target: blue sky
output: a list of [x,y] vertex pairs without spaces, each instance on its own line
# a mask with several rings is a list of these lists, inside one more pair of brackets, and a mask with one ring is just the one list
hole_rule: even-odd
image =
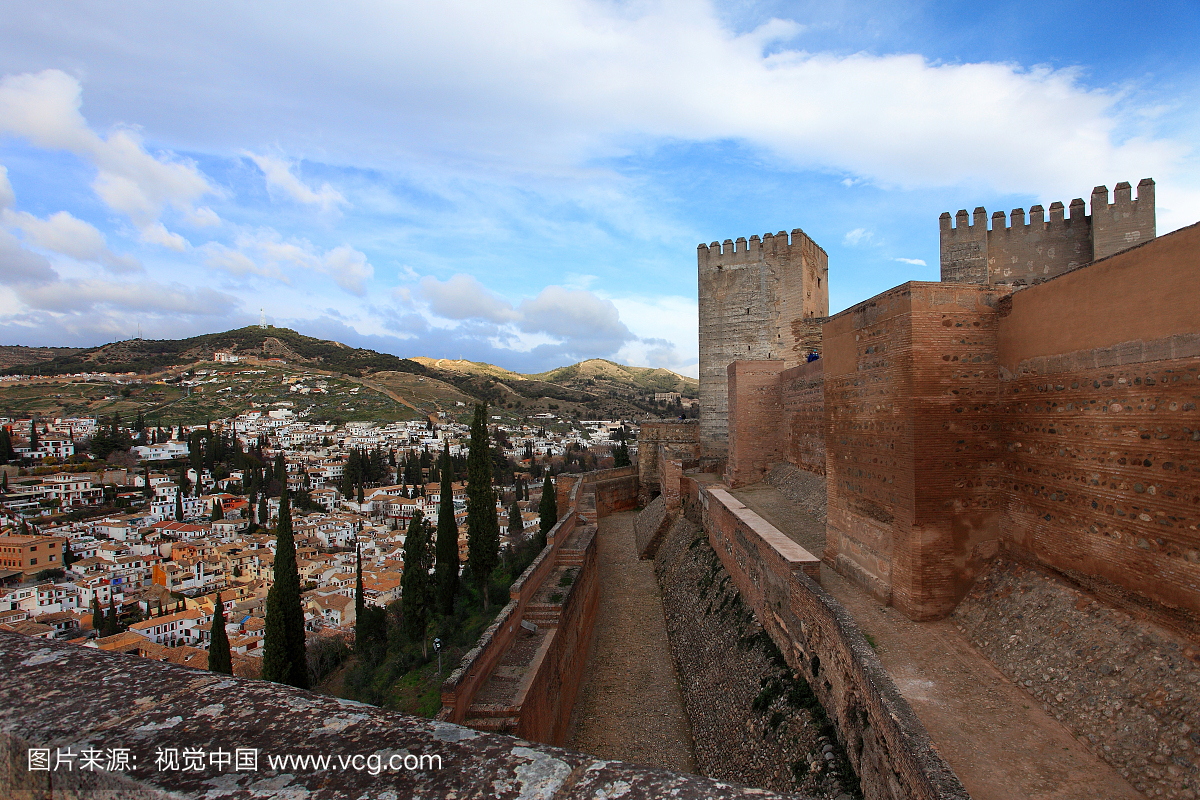
[[696,375],[696,244],[801,227],[829,252],[831,311],[836,312],[906,280],[937,280],[937,216],[983,204],[990,211],[1089,197],[1093,185],[1156,179],[1159,234],[1200,220],[1200,12],[1194,2],[1065,4],[655,1],[443,2],[108,4],[9,0],[0,23],[0,343],[83,346],[131,337],[174,338],[268,320],[303,332],[398,354],[483,360],[533,372],[595,356]]

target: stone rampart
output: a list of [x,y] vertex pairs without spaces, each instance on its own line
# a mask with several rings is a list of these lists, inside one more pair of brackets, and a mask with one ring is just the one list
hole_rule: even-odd
[[565,513],[547,535],[547,545],[518,579],[510,586],[510,601],[481,636],[475,647],[465,655],[460,665],[443,683],[441,691],[443,709],[437,718],[460,724],[465,721],[475,696],[491,675],[499,661],[508,650],[515,638],[526,608],[544,581],[556,567],[560,545],[574,532],[577,522],[572,506],[571,513]]
[[782,419],[780,404],[780,373],[786,364],[781,360],[737,360],[727,367],[729,428],[728,433],[728,457],[725,475],[726,483],[735,488],[761,481],[771,464],[783,459],[785,447],[780,435]]
[[824,397],[827,437],[828,525],[825,561],[914,620],[948,615],[969,587],[976,573],[998,549],[998,504],[995,497],[1000,442],[993,427],[999,374],[996,359],[997,300],[1005,292],[991,287],[909,282],[834,316],[824,328]]
[[819,359],[783,371],[780,376],[780,404],[782,428],[780,435],[785,443],[784,461],[806,471],[824,476],[826,472],[826,444],[824,402],[824,359]]
[[742,598],[777,645],[791,668],[802,673],[831,719],[835,721],[847,755],[868,800],[898,800],[902,798],[967,798],[967,793],[950,768],[936,752],[926,730],[901,695],[848,612],[807,574],[816,559],[760,518],[752,525],[746,524],[747,510],[723,488],[699,485],[705,532],[711,545],[735,583]]
[[664,469],[670,470],[670,466],[663,463],[664,458],[688,461],[695,458],[699,440],[699,424],[697,420],[655,420],[641,423],[638,438],[638,459],[639,505],[646,506],[658,494],[678,490],[664,474]]
[[998,422],[1004,440],[1001,532],[1003,544],[1103,594],[1106,585],[1200,617],[1200,292],[1200,225],[1195,225],[1014,295],[1001,310],[999,334],[1002,404]]
[[1092,215],[1087,216],[1084,201],[1080,198],[1071,201],[1068,218],[1061,202],[1051,203],[1048,220],[1041,204],[1030,207],[1028,224],[1024,208],[1013,209],[1008,217],[1002,211],[993,212],[989,231],[987,210],[978,206],[970,217],[964,208],[952,219],[948,211],[940,217],[941,277],[942,282],[1021,286],[1035,285],[1096,260],[1102,259],[1153,239],[1156,233],[1154,181],[1147,178],[1139,182],[1137,199],[1131,198],[1132,188],[1126,181],[1116,185],[1111,204],[1106,186],[1096,186],[1091,195]]
[[735,360],[781,359],[789,367],[804,361],[813,346],[811,328],[795,321],[828,315],[828,254],[799,229],[794,229],[790,241],[786,232],[698,246],[700,443],[702,455],[723,456],[727,446],[728,420],[727,366]]
[[[446,722],[429,720],[263,681],[223,676],[200,670],[0,631],[0,758],[0,797],[210,798],[283,797],[340,798],[377,797],[552,797],[567,800],[620,796],[634,800],[665,797],[706,798],[764,797],[764,793],[698,777],[609,761],[501,735],[482,733]],[[157,748],[194,748],[205,755],[245,748],[256,752],[255,770],[205,762],[200,770],[156,769]],[[127,749],[137,769],[126,772],[82,769],[79,753],[87,747],[99,750],[104,768],[113,749]],[[53,767],[58,752],[76,753],[72,770],[30,771],[28,749],[48,749]],[[333,768],[271,767],[268,758],[289,755],[330,757]],[[339,768],[339,758],[356,759],[356,767]],[[368,757],[378,757],[380,769],[373,774]]]
[[534,672],[527,691],[519,700],[520,714],[516,734],[531,741],[555,744],[564,742],[578,690],[583,677],[599,602],[599,578],[597,566],[596,526],[589,524],[559,550],[563,560],[577,566],[572,583],[557,588],[564,595],[559,620],[549,645],[532,668]]
[[660,496],[654,500],[637,515],[634,524],[635,546],[640,559],[653,559],[661,538],[669,524],[671,519],[665,499]]
[[[558,745],[564,738],[593,635],[599,590],[596,562],[595,524],[600,516],[637,507],[637,467],[625,467],[573,475],[559,475],[554,486],[562,516],[547,535],[547,545],[510,588],[510,602],[442,686],[442,710],[437,718],[460,724],[474,719],[473,713],[487,714],[487,724],[534,740]],[[549,627],[535,653],[521,668],[524,672],[515,695],[502,706],[475,707],[474,703],[515,644],[524,622],[536,628]],[[547,586],[547,582],[573,568],[573,582],[562,586]]]

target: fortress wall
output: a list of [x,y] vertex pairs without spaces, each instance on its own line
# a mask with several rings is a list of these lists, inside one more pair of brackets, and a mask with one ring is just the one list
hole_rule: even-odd
[[481,636],[475,647],[465,655],[459,667],[443,682],[441,691],[442,707],[437,719],[461,724],[465,719],[476,693],[487,681],[496,665],[507,651],[516,635],[525,607],[556,565],[559,547],[575,531],[576,517],[572,507],[547,534],[547,545],[510,588],[510,601]]
[[997,387],[995,304],[1002,291],[991,287],[910,282],[834,316],[825,327],[825,405],[829,499],[826,562],[914,619],[941,617],[952,610],[998,545],[999,504],[995,498],[999,443],[993,420]]
[[823,476],[826,471],[825,419],[824,404],[824,363],[823,358],[782,371],[780,375],[780,404],[783,428],[781,432],[785,449],[783,460],[801,469]]
[[824,329],[825,424],[826,428],[828,504],[826,562],[867,589],[883,603],[891,601],[894,528],[911,531],[914,499],[911,413],[907,405],[911,397],[911,374],[906,367],[911,356],[910,293],[906,284],[832,317]]
[[558,626],[552,636],[550,644],[520,705],[520,720],[515,735],[532,741],[561,746],[566,738],[575,698],[584,675],[587,657],[592,641],[599,600],[596,529],[592,524],[579,538],[570,551],[565,546],[561,552],[565,559],[573,557],[581,562],[573,584],[560,590],[565,594]]
[[902,798],[967,798],[966,790],[933,748],[927,732],[898,690],[846,610],[819,586],[819,561],[744,506],[723,489],[711,485],[698,487],[703,513],[704,529],[711,545],[735,583],[742,598],[782,652],[790,667],[802,674],[837,727],[845,749],[868,800],[898,800]]
[[[461,724],[467,717],[472,702],[512,644],[529,603],[558,565],[582,563],[572,593],[578,593],[577,605],[569,608],[564,604],[558,624],[521,702],[519,729],[530,738],[553,744],[562,742],[593,635],[599,588],[594,547],[594,527],[598,517],[637,506],[637,467],[624,467],[579,474],[558,476],[555,487],[562,516],[547,535],[547,545],[510,588],[510,602],[442,686],[442,709],[437,719]],[[579,528],[592,525],[592,531],[582,533],[568,550],[567,544]]]
[[1096,578],[1166,606],[1200,613],[1200,362],[1200,225],[1195,225],[1014,295],[999,322],[999,358],[1004,367],[1002,431],[1005,440],[1003,540],[1006,546],[1086,584]]
[[666,491],[669,486],[664,486],[660,464],[662,445],[679,445],[691,449],[693,456],[695,448],[699,441],[699,423],[695,420],[662,420],[641,423],[638,439],[638,462],[639,506],[647,506],[655,494]]
[[1108,191],[1105,186],[1094,187],[1091,198],[1095,259],[1099,260],[1155,238],[1156,232],[1155,203],[1155,185],[1152,179],[1142,179],[1138,185],[1138,195],[1136,199],[1131,198],[1132,188],[1128,182],[1120,182],[1114,187],[1113,201],[1110,205]]
[[1065,217],[1062,202],[1051,204],[1048,221],[1041,205],[1030,207],[1027,225],[1024,209],[1013,209],[1008,226],[1003,212],[995,212],[992,217],[992,230],[988,233],[987,244],[988,273],[989,283],[1004,285],[1033,285],[1093,260],[1092,227],[1082,200],[1077,199],[1070,205],[1070,218]]
[[728,433],[728,457],[726,469],[726,481],[730,486],[738,487],[762,481],[771,464],[782,460],[785,451],[780,402],[780,374],[784,366],[783,360],[757,361],[737,360],[727,367],[729,420]]
[[782,359],[787,367],[799,363],[807,356],[806,345],[811,345],[811,328],[793,321],[828,315],[828,259],[826,253],[799,229],[792,230],[790,243],[786,232],[702,245],[697,248],[699,309],[700,363],[700,443],[704,454],[722,456],[727,449],[727,367],[732,361]]

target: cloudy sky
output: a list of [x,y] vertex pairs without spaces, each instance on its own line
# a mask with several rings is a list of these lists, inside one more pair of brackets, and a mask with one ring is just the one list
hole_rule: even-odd
[[533,372],[593,356],[697,374],[695,247],[699,243],[801,227],[828,251],[831,310],[835,312],[906,280],[937,280],[937,215],[983,204],[991,211],[1088,196],[1093,185],[1156,179],[1159,234],[1200,221],[1200,13],[1195,1],[1098,3],[802,2],[670,0],[591,0],[259,2],[115,3],[6,0],[0,20],[0,344],[93,345],[134,336],[174,338],[267,320],[306,333],[399,354],[482,360]]

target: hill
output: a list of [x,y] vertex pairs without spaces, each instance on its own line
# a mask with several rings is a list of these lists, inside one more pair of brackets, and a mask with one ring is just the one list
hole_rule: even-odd
[[[698,381],[663,369],[624,366],[604,359],[594,359],[538,374],[520,374],[488,363],[419,357],[408,359],[311,337],[283,328],[254,326],[179,340],[128,340],[86,349],[0,347],[0,374],[62,376],[97,372],[142,374],[158,381],[211,361],[216,351],[229,351],[244,358],[239,372],[250,366],[278,365],[275,359],[285,360],[289,373],[298,369],[312,375],[347,376],[375,394],[390,398],[396,408],[373,410],[384,415],[445,411],[455,417],[474,402],[484,400],[505,417],[519,419],[548,411],[562,417],[598,418],[634,418],[658,415],[672,410],[654,400],[655,392],[677,392],[693,397],[698,393]],[[0,403],[11,413],[29,412],[52,416],[58,413],[105,413],[114,400],[122,413],[135,410],[137,398],[115,398],[100,387],[52,395],[27,384],[0,391]],[[170,398],[171,411],[192,415],[222,416],[248,398],[244,384],[218,404],[196,404],[197,397]],[[311,413],[340,417],[353,405],[332,409],[317,403]],[[64,402],[73,396],[82,402],[68,412]],[[357,413],[365,411],[360,402]]]

